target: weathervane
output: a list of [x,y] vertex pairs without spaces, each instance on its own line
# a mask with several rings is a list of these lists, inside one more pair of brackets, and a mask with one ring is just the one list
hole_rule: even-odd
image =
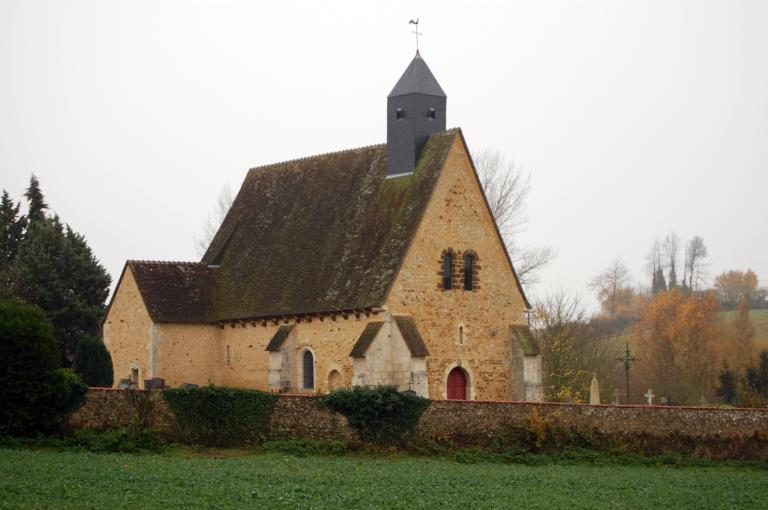
[[417,52],[419,51],[419,46],[418,39],[419,35],[423,35],[418,31],[419,18],[415,19],[417,20],[410,19],[408,24],[412,24],[415,25],[415,29],[411,32],[414,33],[416,38],[416,42]]

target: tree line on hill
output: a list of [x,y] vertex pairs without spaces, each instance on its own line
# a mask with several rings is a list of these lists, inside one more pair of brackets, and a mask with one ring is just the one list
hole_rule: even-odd
[[[72,368],[91,386],[111,386],[113,381],[111,359],[100,338],[100,326],[111,281],[110,276],[94,255],[85,238],[55,214],[51,214],[37,178],[32,175],[24,196],[26,200],[26,215],[22,211],[21,199],[17,203],[4,189],[0,203],[0,300],[4,303],[21,302],[39,309],[42,314],[28,316],[28,320],[43,320],[50,324],[52,336],[56,343],[57,360],[56,367]],[[15,367],[22,371],[16,376],[25,377],[23,367]],[[9,309],[18,310],[16,306],[9,303]]]
[[[670,234],[662,241],[654,241],[647,258],[647,286],[631,286],[630,272],[622,260],[615,260],[590,282],[600,303],[600,312],[588,315],[579,299],[563,293],[546,298],[536,305],[536,325],[543,352],[545,394],[551,400],[587,401],[591,376],[597,375],[604,401],[643,403],[646,390],[651,389],[657,398],[656,403],[678,404],[723,403],[754,406],[768,405],[768,353],[758,354],[755,344],[755,329],[750,318],[749,309],[766,307],[767,289],[759,286],[757,275],[749,269],[727,271],[715,277],[713,285],[707,288],[707,249],[702,237],[694,236],[685,245],[684,251],[676,234]],[[621,358],[628,347],[635,360],[631,365],[629,396],[626,389],[625,374]]]

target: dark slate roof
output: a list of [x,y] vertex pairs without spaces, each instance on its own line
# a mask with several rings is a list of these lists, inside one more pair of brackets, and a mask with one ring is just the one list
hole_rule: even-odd
[[155,322],[208,322],[212,319],[211,315],[215,299],[215,283],[214,270],[204,264],[193,262],[166,262],[133,260],[126,263],[132,271],[151,319]]
[[412,356],[429,356],[430,354],[419,332],[415,322],[411,316],[395,316],[394,318],[399,329]]
[[513,327],[514,335],[526,356],[536,356],[540,354],[540,350],[537,342],[533,336],[533,335],[529,326],[515,325]]
[[386,180],[386,145],[378,145],[275,164],[250,170],[230,210],[202,260],[203,265],[217,261],[217,300],[214,313],[217,320],[235,319],[373,307],[382,305],[418,226],[451,145],[461,131],[454,129],[433,134],[425,146],[413,174]]
[[388,97],[392,97],[410,94],[423,94],[442,97],[446,97],[446,95],[429,68],[426,63],[421,57],[419,52],[417,51],[416,55],[396,84],[390,93]]
[[350,354],[351,357],[364,357],[371,344],[383,325],[382,321],[368,323],[355,344]]
[[284,325],[280,326],[273,336],[268,345],[265,351],[280,351],[282,345],[294,327],[294,323],[289,325]]

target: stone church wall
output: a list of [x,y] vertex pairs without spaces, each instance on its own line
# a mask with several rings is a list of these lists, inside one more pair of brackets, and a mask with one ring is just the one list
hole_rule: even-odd
[[[488,400],[506,400],[523,397],[522,374],[513,374],[512,340],[509,333],[511,323],[524,324],[526,308],[484,202],[462,142],[456,138],[414,240],[386,303],[393,314],[408,314],[414,318],[431,354],[427,359],[431,398],[446,398],[446,382],[448,374],[453,367],[460,365],[469,377],[469,397]],[[469,249],[477,254],[476,267],[479,284],[475,290],[465,292],[462,278],[463,254]],[[442,253],[451,248],[455,254],[453,290],[443,290],[441,283]],[[464,327],[464,343],[459,336],[459,326]],[[514,388],[513,380],[519,380],[518,388]]]
[[130,269],[126,267],[121,281],[118,286],[103,326],[103,336],[104,342],[111,355],[113,364],[115,385],[123,378],[131,377],[133,369],[137,371],[139,382],[151,377],[153,337],[156,333],[156,328],[147,311],[134,277]]

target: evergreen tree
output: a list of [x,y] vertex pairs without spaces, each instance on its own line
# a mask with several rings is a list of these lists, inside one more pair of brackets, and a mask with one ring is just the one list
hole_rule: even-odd
[[667,286],[663,271],[660,265],[655,272],[656,288],[656,293],[667,290]]
[[736,374],[728,366],[726,362],[720,372],[718,377],[719,381],[719,385],[716,389],[716,395],[720,398],[723,403],[730,404],[736,403],[738,397],[737,390],[737,381]]
[[39,182],[36,176],[32,174],[29,185],[24,195],[28,201],[28,212],[27,216],[30,223],[40,220],[45,218],[45,212],[48,208],[41,190]]
[[23,239],[26,226],[26,218],[20,214],[20,204],[14,204],[7,191],[3,190],[2,198],[0,201],[0,296],[8,296],[12,295],[12,269],[18,253],[19,247]]
[[80,339],[89,334],[98,334],[100,320],[103,314],[111,280],[103,267],[93,255],[84,238],[69,227],[64,228],[58,217],[54,216],[31,222],[19,251],[15,268],[15,290],[17,295],[28,302],[36,305],[44,310],[54,326],[54,333],[60,345],[63,365],[68,367],[73,360],[75,347]]
[[73,365],[73,369],[83,380],[88,386],[97,387],[111,387],[114,381],[114,376],[111,355],[100,338],[93,336],[85,336],[78,342]]
[[51,324],[39,308],[25,304],[16,299],[0,299],[0,386],[2,390],[2,404],[0,408],[0,435],[35,435],[41,432],[50,432],[63,422],[66,414],[84,402],[85,386],[71,371],[59,368],[59,355]]
[[674,265],[670,267],[669,276],[669,283],[668,287],[670,290],[674,288],[677,288],[677,277]]

